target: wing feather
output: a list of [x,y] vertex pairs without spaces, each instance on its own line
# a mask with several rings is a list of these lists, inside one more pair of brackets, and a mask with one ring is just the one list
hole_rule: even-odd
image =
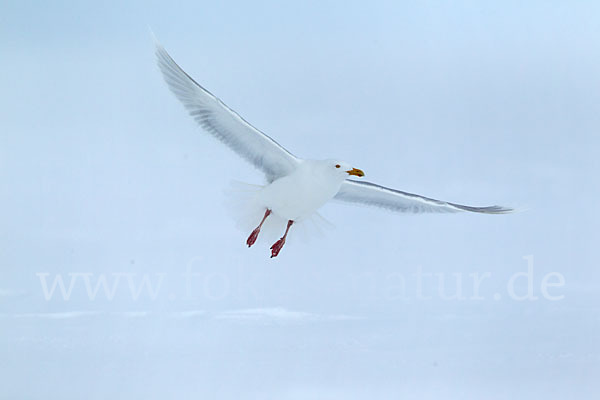
[[163,47],[157,43],[156,50],[158,65],[169,88],[183,104],[193,118],[209,133],[232,149],[239,155],[264,172],[268,182],[289,174],[296,168],[300,160],[293,155],[271,138],[254,127],[246,121],[238,114],[200,85],[192,78],[174,61]]
[[398,212],[409,213],[451,213],[455,212],[466,211],[489,214],[503,214],[512,212],[512,209],[499,206],[475,207],[446,202],[392,189],[368,182],[361,182],[350,180],[346,180],[335,197],[338,200],[354,203],[359,203],[383,208]]

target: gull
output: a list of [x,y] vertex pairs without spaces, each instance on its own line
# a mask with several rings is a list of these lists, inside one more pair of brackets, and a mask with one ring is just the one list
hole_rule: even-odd
[[169,88],[201,127],[265,174],[267,184],[260,188],[256,200],[260,206],[260,215],[256,215],[256,226],[246,241],[248,248],[255,243],[266,219],[271,215],[275,215],[287,222],[283,236],[271,246],[271,259],[279,254],[294,223],[304,220],[315,214],[319,208],[332,199],[374,206],[402,213],[451,213],[464,211],[488,214],[505,214],[514,210],[499,206],[475,207],[442,201],[389,188],[368,182],[353,180],[348,177],[364,177],[363,171],[343,161],[331,159],[322,160],[302,159],[294,155],[270,137],[253,126],[198,83],[177,64],[160,44],[156,41],[156,54],[158,65]]

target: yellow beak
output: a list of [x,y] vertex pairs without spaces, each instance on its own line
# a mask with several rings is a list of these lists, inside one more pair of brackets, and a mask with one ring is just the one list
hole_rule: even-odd
[[346,171],[349,175],[353,175],[358,177],[362,177],[364,176],[364,172],[361,170],[356,168],[352,168],[351,170]]

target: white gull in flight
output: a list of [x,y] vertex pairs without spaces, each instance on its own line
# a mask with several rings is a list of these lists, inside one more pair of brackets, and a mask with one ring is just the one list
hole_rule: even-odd
[[292,225],[314,215],[320,207],[332,199],[375,206],[403,213],[448,213],[464,211],[489,214],[508,214],[512,209],[499,206],[475,207],[446,202],[381,186],[373,183],[347,179],[351,176],[362,177],[364,172],[340,160],[311,160],[296,157],[271,138],[254,127],[193,79],[175,62],[161,45],[156,43],[156,53],[159,67],[170,89],[183,104],[190,114],[205,130],[263,172],[268,183],[259,190],[256,200],[261,206],[260,215],[255,216],[257,226],[251,233],[246,242],[249,247],[255,243],[266,219],[272,214],[288,221],[283,236],[271,246],[271,257],[277,256],[282,248]]

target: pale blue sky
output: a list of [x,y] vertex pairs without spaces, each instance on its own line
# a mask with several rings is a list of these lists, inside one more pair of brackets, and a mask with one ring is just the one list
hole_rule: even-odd
[[[0,360],[0,398],[37,398],[50,390],[64,398],[79,398],[93,386],[97,397],[166,398],[239,398],[241,392],[251,398],[362,398],[376,392],[384,399],[405,395],[422,398],[530,398],[533,393],[550,398],[597,393],[600,352],[598,345],[598,213],[598,130],[600,126],[600,8],[599,2],[535,1],[301,2],[116,2],[13,2],[0,5],[0,199]],[[149,27],[184,69],[243,116],[301,158],[342,158],[365,171],[370,181],[440,199],[474,205],[501,204],[527,210],[513,215],[397,215],[374,209],[330,204],[321,213],[337,227],[306,243],[294,237],[277,259],[269,260],[268,242],[246,249],[245,238],[226,213],[223,193],[232,179],[260,184],[262,175],[198,129],[166,87],[156,67]],[[76,287],[73,299],[45,301],[37,273],[165,273],[172,294],[132,301],[121,293],[112,300],[89,301]],[[486,301],[418,300],[410,276],[419,268],[431,274],[491,274],[481,291]],[[536,294],[545,273],[558,272],[565,277],[562,301],[518,302],[504,298],[508,277],[527,268],[527,255],[534,255]],[[189,264],[200,275],[199,297],[183,300],[180,278]],[[266,320],[221,318],[232,310],[266,309]],[[47,320],[42,313],[101,312],[84,317]],[[408,299],[391,296],[398,275],[406,277]],[[189,310],[209,313],[206,319],[169,319]],[[215,299],[212,294],[224,280],[228,289]],[[148,312],[144,318],[129,318],[131,310]]]

